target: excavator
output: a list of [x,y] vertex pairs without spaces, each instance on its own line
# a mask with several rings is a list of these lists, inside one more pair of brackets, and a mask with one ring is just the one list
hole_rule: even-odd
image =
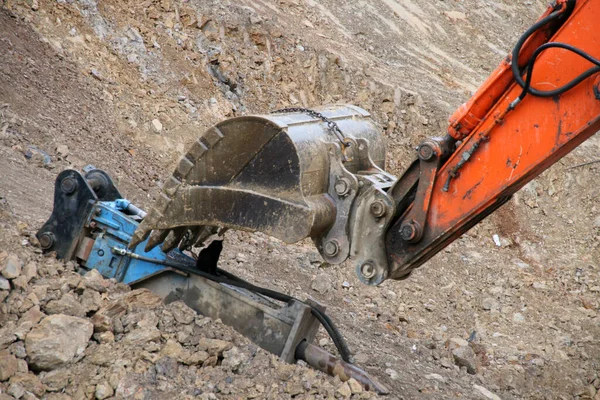
[[[385,171],[386,155],[383,138],[367,111],[352,105],[332,105],[314,109],[287,108],[264,115],[234,117],[214,125],[194,142],[165,182],[153,207],[146,213],[123,198],[105,172],[93,168],[85,172],[63,171],[56,180],[54,212],[37,235],[43,249],[65,259],[75,259],[85,269],[97,269],[105,276],[162,293],[166,299],[182,299],[197,311],[222,318],[265,348],[290,361],[301,359],[343,377],[362,377],[363,384],[383,393],[385,388],[352,364],[345,344],[321,305],[305,302],[255,286],[217,268],[223,233],[229,229],[263,233],[291,244],[310,237],[324,260],[333,265],[351,260],[358,278],[366,285],[379,285],[387,279],[401,280],[510,199],[513,194],[600,129],[600,0],[556,0],[520,38],[512,51],[466,103],[453,112],[444,135],[423,140],[416,148],[416,158],[399,178]],[[220,287],[239,290],[228,294],[254,299],[260,307],[266,297],[288,304],[273,314],[273,308],[236,313],[230,300],[218,302]],[[340,349],[340,361],[310,343],[320,322]],[[276,336],[275,320],[285,321]],[[239,321],[251,313],[254,319]]]

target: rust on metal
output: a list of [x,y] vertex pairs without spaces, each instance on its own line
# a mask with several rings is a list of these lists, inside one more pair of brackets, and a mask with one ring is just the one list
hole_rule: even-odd
[[374,377],[369,374],[355,365],[347,363],[322,349],[303,340],[296,349],[296,359],[303,360],[316,369],[333,376],[339,377],[341,381],[345,382],[352,378],[359,382],[366,390],[374,391],[378,394],[389,394],[389,390]]

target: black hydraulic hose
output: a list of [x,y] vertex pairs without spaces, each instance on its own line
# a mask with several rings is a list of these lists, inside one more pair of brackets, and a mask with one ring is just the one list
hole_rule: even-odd
[[[302,302],[310,307],[311,307],[311,312],[319,321],[333,341],[342,359],[346,362],[353,363],[351,353],[346,341],[328,315],[312,305]],[[302,301],[292,296],[279,292],[256,286],[228,272],[221,269],[217,269],[218,273],[223,275],[235,283],[222,281],[221,283],[230,284],[234,286],[240,287],[286,303],[292,300],[303,302]]]
[[519,70],[518,60],[522,47],[528,38],[534,33],[549,23],[561,17],[562,13],[559,9],[558,11],[551,12],[551,14],[537,22],[528,29],[519,39],[512,52],[511,68],[514,76],[518,83],[520,79],[522,83],[520,68]]
[[[522,100],[528,92],[539,97],[550,97],[557,96],[571,89],[592,75],[596,73],[600,72],[600,61],[580,49],[568,44],[556,42],[551,42],[540,46],[535,50],[526,68],[527,74],[526,79],[522,86],[524,90],[518,98]],[[560,48],[568,50],[577,54],[596,66],[589,69],[558,89],[547,91],[541,91],[530,87],[534,63],[536,59],[542,52],[549,48]],[[520,84],[519,80],[516,81]]]
[[[570,45],[562,43],[546,43],[540,46],[535,50],[527,64],[525,70],[527,74],[526,80],[523,80],[521,71],[518,64],[518,59],[523,45],[531,35],[548,24],[562,17],[569,16],[575,7],[576,0],[569,0],[565,10],[557,10],[533,25],[520,37],[512,52],[511,68],[515,80],[523,89],[518,99],[511,104],[511,109],[520,102],[528,93],[538,97],[552,97],[560,95],[571,89],[592,75],[596,73],[600,72],[600,64],[598,60],[580,49]],[[549,48],[561,48],[575,53],[589,61],[596,66],[589,69],[561,87],[553,90],[543,91],[531,87],[531,80],[534,63],[539,54]]]
[[218,268],[216,272],[223,276],[215,275],[174,262],[166,260],[159,260],[137,254],[125,249],[114,247],[111,249],[115,254],[173,268],[188,273],[194,274],[215,282],[242,288],[285,303],[295,300],[303,303],[311,307],[311,312],[321,324],[331,338],[342,359],[349,364],[353,363],[351,353],[345,340],[331,319],[319,309],[292,296],[269,289],[256,286],[228,272]]

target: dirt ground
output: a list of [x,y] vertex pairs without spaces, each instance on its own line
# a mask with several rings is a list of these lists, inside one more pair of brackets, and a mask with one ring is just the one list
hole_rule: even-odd
[[[414,146],[424,137],[444,134],[447,116],[467,98],[506,55],[519,36],[544,11],[544,1],[326,0],[182,1],[4,0],[0,13],[0,249],[27,258],[38,257],[29,238],[51,213],[54,178],[61,170],[92,164],[109,172],[122,192],[140,206],[149,207],[179,156],[205,129],[224,118],[292,106],[313,106],[328,103],[353,103],[371,112],[387,142],[389,171],[397,175],[412,162]],[[257,284],[324,303],[346,337],[360,365],[393,389],[389,398],[470,399],[599,399],[600,377],[600,211],[597,204],[599,163],[570,168],[598,158],[600,141],[594,136],[519,192],[504,207],[431,260],[407,280],[371,288],[360,285],[350,265],[325,266],[309,241],[290,246],[260,234],[228,232],[222,266]],[[472,339],[481,366],[473,375],[455,365],[446,343],[453,338]],[[317,340],[333,353],[333,344],[321,333]],[[315,278],[327,284],[318,292],[311,287]],[[216,391],[217,397],[238,398],[226,393]],[[282,398],[307,396],[285,392]],[[502,246],[496,246],[492,235],[498,235]]]

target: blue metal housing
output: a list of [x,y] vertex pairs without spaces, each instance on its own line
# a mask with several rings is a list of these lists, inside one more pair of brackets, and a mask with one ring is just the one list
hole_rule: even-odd
[[[130,242],[133,235],[139,223],[135,220],[135,216],[131,216],[122,212],[130,203],[122,198],[112,202],[97,201],[86,222],[86,226],[94,227],[94,244],[87,260],[82,265],[87,269],[97,269],[105,278],[114,278],[118,281],[126,284],[130,284],[156,274],[166,269],[168,267],[112,253],[113,248],[126,248]],[[144,251],[147,240],[134,247],[132,251],[138,255],[161,261],[167,261],[167,256],[158,246],[148,252]],[[192,259],[180,253],[191,261]]]

